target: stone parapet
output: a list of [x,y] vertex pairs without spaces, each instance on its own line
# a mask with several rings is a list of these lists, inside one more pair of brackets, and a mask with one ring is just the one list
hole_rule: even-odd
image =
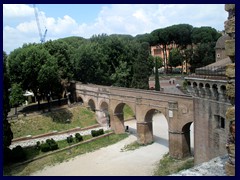
[[226,40],[225,43],[225,47],[226,55],[231,56],[229,57],[234,57],[235,55],[235,39],[231,39],[233,40]]
[[235,79],[235,63],[230,63],[232,64],[228,64],[226,68],[226,76],[230,79]]
[[226,119],[230,121],[236,120],[235,119],[235,106],[233,106],[229,108],[228,109],[226,113]]

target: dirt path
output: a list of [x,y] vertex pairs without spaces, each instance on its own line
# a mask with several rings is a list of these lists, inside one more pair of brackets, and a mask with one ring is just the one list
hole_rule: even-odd
[[136,133],[136,120],[125,122],[125,125],[129,126],[130,133],[131,135],[127,138],[117,143],[90,153],[78,156],[66,162],[61,163],[54,166],[47,167],[42,170],[31,175],[34,176],[149,176],[153,175],[153,171],[157,162],[161,159],[164,154],[168,152],[168,130],[167,123],[163,116],[160,114],[154,117],[153,122],[154,143],[150,145],[137,149],[133,151],[126,151],[122,152],[121,149],[126,145],[137,140]]

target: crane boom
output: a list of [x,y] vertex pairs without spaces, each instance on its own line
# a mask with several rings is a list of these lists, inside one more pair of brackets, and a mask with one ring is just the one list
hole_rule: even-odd
[[37,9],[35,4],[33,4],[35,16],[38,29],[40,38],[40,42],[43,43],[45,42],[45,38],[47,33],[47,29],[46,28],[43,36],[41,30],[40,26],[38,14]]

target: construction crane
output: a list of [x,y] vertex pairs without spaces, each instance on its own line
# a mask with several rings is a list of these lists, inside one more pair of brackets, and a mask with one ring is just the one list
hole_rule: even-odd
[[35,4],[33,4],[35,16],[38,29],[40,38],[40,42],[43,43],[45,42],[45,37],[46,39],[47,30],[45,26],[45,30],[43,36],[42,33],[39,21],[38,12]]

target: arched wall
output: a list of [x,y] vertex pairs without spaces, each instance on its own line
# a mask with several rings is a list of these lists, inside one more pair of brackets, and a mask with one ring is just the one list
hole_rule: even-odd
[[111,126],[117,134],[118,133],[123,133],[125,132],[124,121],[124,116],[123,109],[125,105],[128,105],[134,113],[135,115],[135,105],[132,103],[125,102],[127,103],[125,103],[121,101],[118,101],[114,100],[116,101],[111,101],[110,113],[111,111],[112,115],[110,115],[110,118]]
[[123,109],[124,105],[126,104],[131,108],[135,115],[137,122],[137,130],[138,140],[141,144],[145,144],[153,142],[153,130],[152,117],[155,110],[159,111],[164,114],[166,118],[168,123],[169,139],[169,150],[171,156],[179,158],[184,157],[183,147],[185,142],[183,138],[182,132],[182,128],[185,124],[193,121],[193,102],[190,96],[173,95],[142,90],[125,88],[111,87],[92,85],[77,85],[77,92],[81,95],[83,100],[88,104],[93,107],[95,103],[96,114],[99,113],[108,106],[108,111],[110,116],[111,128],[117,133],[121,133],[125,132],[124,124]]
[[88,107],[93,111],[97,110],[96,109],[96,104],[94,100],[93,99],[89,99],[88,102]]

